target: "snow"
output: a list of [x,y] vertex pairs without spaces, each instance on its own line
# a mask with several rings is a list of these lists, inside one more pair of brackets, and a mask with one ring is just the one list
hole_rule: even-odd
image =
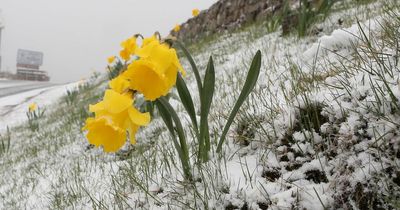
[[[30,104],[35,102],[39,108],[44,108],[51,105],[55,105],[55,103],[60,97],[65,96],[67,90],[75,88],[78,86],[79,82],[75,82],[64,85],[59,85],[50,87],[35,89],[35,90],[23,92],[21,93],[0,98],[0,133],[6,129],[7,127],[11,127],[22,123],[27,120],[26,113]],[[16,83],[12,83],[12,87],[17,87],[21,84],[31,84],[36,82],[18,82]],[[6,83],[10,87],[11,87],[11,83]]]

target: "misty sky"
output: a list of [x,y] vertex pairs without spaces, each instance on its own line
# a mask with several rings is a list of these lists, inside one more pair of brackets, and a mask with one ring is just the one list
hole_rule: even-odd
[[41,68],[49,72],[52,82],[64,82],[75,81],[90,75],[92,71],[104,71],[106,64],[107,56],[118,54],[120,48],[119,43],[124,39],[136,33],[141,33],[146,36],[152,35],[154,31],[160,31],[162,35],[166,36],[176,23],[182,23],[191,17],[192,8],[206,9],[218,0],[82,0],[0,0],[0,7],[5,24],[5,28],[2,33],[2,70],[15,72],[17,48],[26,49],[44,52],[44,62]]

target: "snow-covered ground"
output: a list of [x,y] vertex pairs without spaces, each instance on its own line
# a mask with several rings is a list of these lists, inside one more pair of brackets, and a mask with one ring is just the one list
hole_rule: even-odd
[[[80,129],[85,118],[87,103],[99,100],[98,94],[104,90],[105,84],[80,92],[80,98],[72,105],[64,104],[56,99],[65,92],[65,87],[60,87],[37,94],[39,107],[41,100],[48,100],[51,110],[42,122],[40,130],[35,132],[27,130],[12,134],[12,142],[10,152],[0,158],[0,209],[201,209],[391,209],[399,200],[400,174],[400,140],[398,132],[400,121],[399,86],[400,68],[398,43],[391,43],[385,28],[394,28],[397,35],[400,21],[388,26],[384,22],[391,19],[382,14],[382,0],[375,3],[334,13],[323,23],[319,24],[325,34],[299,39],[293,36],[281,37],[279,32],[267,34],[250,41],[243,41],[251,32],[226,35],[194,58],[203,70],[211,53],[215,58],[217,86],[210,118],[210,128],[213,136],[219,136],[227,115],[238,95],[251,59],[259,48],[263,53],[262,71],[256,88],[239,114],[224,145],[222,159],[212,151],[211,160],[200,167],[193,165],[194,183],[186,183],[182,178],[180,163],[167,130],[160,119],[156,117],[149,126],[141,130],[137,136],[138,145],[126,146],[122,152],[115,154],[104,154],[101,150],[90,147]],[[186,130],[190,130],[188,117],[180,103],[172,98],[171,102],[177,109]],[[185,79],[195,94],[196,86],[188,64],[184,62],[188,75]],[[12,113],[25,112],[29,103],[35,101],[30,99],[24,105],[18,106]],[[187,139],[193,153],[196,147],[196,142],[188,131]],[[338,25],[338,19],[351,17],[346,27]],[[15,104],[29,97],[25,96],[8,99]],[[196,105],[200,99],[194,94]],[[19,118],[8,117],[7,122]]]
[[[11,127],[22,123],[27,120],[26,113],[30,104],[35,103],[41,108],[45,108],[46,106],[54,104],[61,96],[65,96],[67,90],[70,89],[76,88],[78,84],[77,82],[64,85],[51,85],[48,83],[44,83],[21,81],[0,81],[0,94],[2,93],[1,91],[5,89],[12,89],[22,91],[21,93],[13,94],[6,96],[0,97],[0,133],[6,129],[7,127]],[[21,87],[27,87],[27,85],[30,89],[34,88],[34,90],[26,91],[28,90],[21,89]],[[48,86],[50,87],[39,88],[42,86]]]

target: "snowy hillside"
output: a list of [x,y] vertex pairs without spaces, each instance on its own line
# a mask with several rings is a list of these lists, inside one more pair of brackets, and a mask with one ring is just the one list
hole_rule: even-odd
[[[136,146],[127,144],[122,150],[114,154],[108,154],[88,144],[84,133],[81,129],[88,115],[88,105],[99,101],[107,83],[96,77],[84,84],[59,87],[43,92],[39,91],[30,93],[32,97],[0,99],[0,115],[9,102],[16,107],[2,119],[1,124],[24,118],[21,114],[31,101],[35,101],[47,109],[38,122],[39,130],[32,131],[27,123],[11,128],[10,134],[0,129],[2,142],[10,142],[10,149],[0,149],[0,209],[364,209],[400,209],[400,101],[400,56],[400,8],[397,1],[372,1],[360,4],[341,5],[322,22],[316,23],[321,32],[300,39],[296,35],[281,36],[281,30],[266,32],[259,24],[233,34],[225,34],[201,46],[193,45],[190,49],[196,49],[195,59],[203,73],[210,55],[214,57],[216,69],[216,90],[211,108],[209,129],[213,143],[210,154],[211,160],[201,165],[193,164],[194,181],[184,180],[182,170],[170,136],[160,117],[155,116],[150,125],[138,131]],[[239,94],[252,58],[258,49],[262,51],[262,65],[261,74],[256,87],[240,111],[229,133],[221,154],[216,153],[216,142],[221,133],[230,110]],[[176,96],[172,96],[171,101],[184,125],[191,151],[195,151],[197,142],[190,132],[190,118]],[[190,90],[196,90],[196,82],[188,62],[182,56],[181,60],[187,72],[185,79]],[[72,92],[58,99],[62,91],[70,87]],[[199,105],[199,96],[195,95],[195,104]]]

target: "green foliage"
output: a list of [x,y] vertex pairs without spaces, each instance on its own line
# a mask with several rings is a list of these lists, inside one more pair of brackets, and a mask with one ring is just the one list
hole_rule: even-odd
[[[179,117],[173,108],[164,97],[157,99],[156,104],[161,115],[167,127],[171,134],[176,149],[180,158],[181,163],[184,171],[185,178],[188,180],[192,179],[190,168],[189,149],[187,145],[186,140],[185,133]],[[178,135],[179,143],[176,137],[175,131]]]
[[300,0],[299,3],[300,4],[297,10],[290,10],[291,1],[285,1],[283,8],[278,15],[283,17],[278,18],[282,25],[283,35],[287,35],[292,31],[296,31],[298,36],[298,37],[302,37],[306,36],[308,32],[310,27],[320,20],[324,20],[330,13],[335,2],[334,0],[317,0],[313,1],[305,0]]
[[66,95],[64,98],[66,103],[68,104],[66,105],[73,105],[75,102],[78,96],[79,91],[77,89],[73,89],[71,90],[67,90]]
[[202,83],[199,71],[197,66],[193,58],[189,52],[186,48],[181,42],[177,41],[174,43],[178,45],[178,46],[183,52],[185,56],[188,60],[191,66],[196,79],[196,81],[198,88],[200,97],[201,97]]
[[311,25],[313,25],[318,19],[319,18],[325,19],[328,15],[334,3],[334,0],[322,0],[314,1],[314,5],[307,0],[300,0],[300,6],[298,10],[298,17],[297,32],[299,37],[304,37],[307,33],[307,32]]
[[[176,84],[179,96],[183,104],[191,119],[192,124],[194,127],[196,131],[198,131],[198,125],[196,117],[196,113],[192,97],[189,90],[188,89],[185,82],[180,74],[178,74],[177,78],[177,82]],[[196,132],[197,137],[199,135],[198,132]]]
[[10,150],[11,140],[11,133],[9,127],[7,127],[7,131],[5,135],[5,136],[0,135],[0,157],[5,154]]
[[111,80],[118,76],[126,67],[119,59],[113,66],[109,66],[107,67],[108,69],[108,79]]
[[253,59],[252,63],[249,70],[246,80],[238,99],[237,100],[235,104],[233,109],[231,111],[220,138],[218,144],[217,148],[217,152],[221,152],[222,148],[222,145],[225,140],[228,131],[232,123],[240,108],[251,92],[254,88],[258,79],[260,73],[261,65],[261,51],[258,51]]
[[[176,42],[184,53],[192,67],[197,82],[200,99],[200,123],[198,123],[196,116],[196,111],[191,94],[180,74],[177,75],[177,90],[182,103],[191,120],[193,130],[197,139],[198,149],[195,154],[197,154],[197,159],[199,163],[206,162],[209,160],[208,154],[211,149],[210,134],[208,120],[215,88],[215,69],[212,57],[210,56],[203,81],[201,80],[199,71],[192,57],[186,48],[180,42]],[[177,152],[179,156],[183,169],[186,180],[191,180],[192,178],[190,167],[189,149],[186,142],[186,134],[178,115],[165,97],[163,97],[156,100],[155,104],[171,135]],[[225,136],[241,106],[255,86],[260,72],[261,64],[261,52],[258,51],[252,62],[245,84],[225,126],[223,136],[218,145],[218,150],[220,153]]]
[[33,111],[29,111],[26,113],[28,120],[28,125],[30,129],[32,132],[39,131],[39,122],[41,118],[43,118],[45,111],[45,109],[40,109],[40,107]]
[[210,57],[205,74],[204,79],[204,85],[201,91],[201,104],[200,121],[200,125],[199,148],[199,159],[202,159],[204,162],[208,160],[208,153],[210,150],[210,138],[208,122],[208,117],[213,98],[214,91],[215,87],[215,76],[214,63],[212,57]]
[[267,33],[271,33],[277,31],[281,23],[282,19],[283,16],[281,15],[274,15],[266,22],[265,26],[267,31]]

